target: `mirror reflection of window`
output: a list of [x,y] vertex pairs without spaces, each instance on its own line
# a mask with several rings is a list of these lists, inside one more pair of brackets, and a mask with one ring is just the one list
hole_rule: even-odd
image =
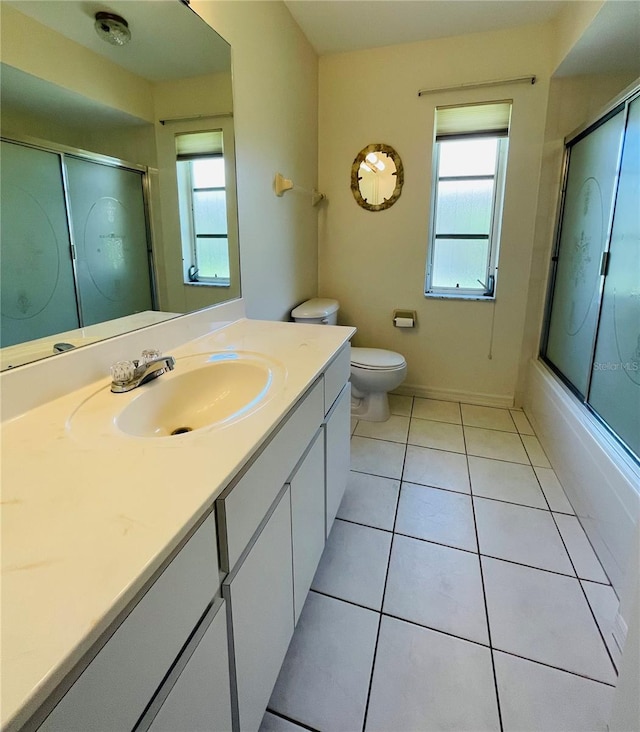
[[230,282],[225,173],[225,164],[223,152],[223,134],[221,130],[176,135],[178,190],[185,282],[224,286],[229,286]]

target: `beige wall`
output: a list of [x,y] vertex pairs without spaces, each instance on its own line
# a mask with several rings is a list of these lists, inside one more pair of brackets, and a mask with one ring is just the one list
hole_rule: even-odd
[[311,189],[317,184],[317,56],[282,2],[229,2],[214,0],[192,0],[191,7],[213,26],[232,46],[235,133],[238,186],[242,292],[249,317],[285,320],[295,304],[317,293],[317,231],[318,209],[311,206],[310,197],[294,191],[279,198],[274,195],[272,186],[275,173],[280,172],[303,188]]
[[[356,344],[387,348],[404,353],[409,367],[405,387],[423,395],[507,405],[512,403],[516,387],[527,298],[550,71],[551,28],[536,26],[514,30],[470,35],[325,57],[320,60],[320,122],[319,139],[320,187],[330,200],[321,214],[319,232],[319,293],[341,301],[341,322],[357,326]],[[431,299],[423,296],[428,231],[434,110],[437,105],[477,102],[513,98],[513,109],[496,304],[488,302]],[[360,149],[373,142],[387,143],[397,150],[404,164],[405,184],[401,198],[391,209],[377,213],[358,208],[349,188],[350,165]],[[418,98],[418,89],[521,76],[535,73],[538,83],[434,94]],[[418,314],[418,328],[411,330],[393,328],[393,308],[414,309]]]

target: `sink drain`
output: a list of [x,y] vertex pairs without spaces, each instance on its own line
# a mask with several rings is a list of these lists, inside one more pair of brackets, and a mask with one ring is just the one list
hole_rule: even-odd
[[171,432],[172,437],[174,435],[184,434],[192,431],[192,428],[188,427],[179,427],[175,429]]

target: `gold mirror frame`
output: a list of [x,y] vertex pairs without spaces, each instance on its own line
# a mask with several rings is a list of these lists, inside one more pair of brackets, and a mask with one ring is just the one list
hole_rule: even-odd
[[[404,173],[401,158],[394,148],[385,144],[380,143],[376,144],[370,144],[359,152],[352,165],[351,174],[351,190],[356,201],[362,208],[371,211],[380,211],[390,208],[397,200],[400,197],[404,181]],[[365,161],[366,156],[373,152],[379,152],[388,155],[393,161],[396,167],[396,171],[392,175],[396,175],[396,182],[394,190],[391,196],[379,204],[373,204],[364,199],[360,190],[359,183],[361,179],[359,172],[361,164]]]

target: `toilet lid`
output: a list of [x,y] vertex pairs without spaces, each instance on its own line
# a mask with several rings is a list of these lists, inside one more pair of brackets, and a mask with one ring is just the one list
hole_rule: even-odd
[[351,364],[357,366],[368,369],[382,369],[399,368],[405,365],[405,359],[401,354],[383,349],[369,348],[363,348],[351,347]]
[[291,315],[294,318],[319,318],[328,316],[339,310],[339,304],[337,300],[326,298],[314,298],[304,302],[292,310]]

